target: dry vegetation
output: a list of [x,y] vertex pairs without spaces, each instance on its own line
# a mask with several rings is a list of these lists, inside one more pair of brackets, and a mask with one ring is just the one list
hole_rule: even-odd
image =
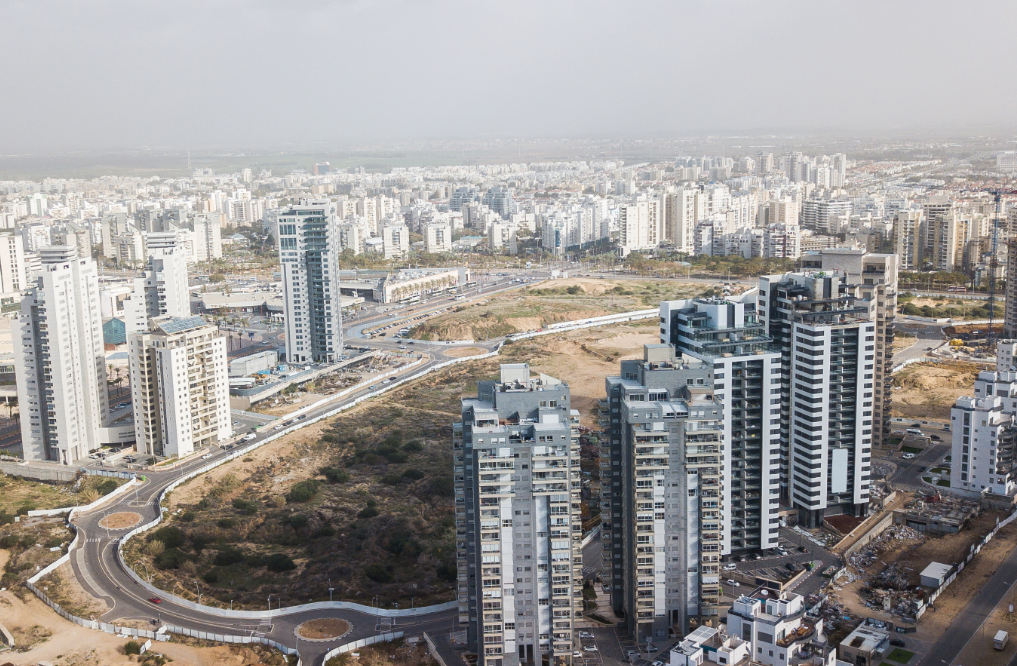
[[905,368],[893,376],[892,385],[893,394],[892,415],[906,418],[949,419],[950,409],[958,397],[965,395],[971,395],[978,372],[983,369],[979,364],[956,361],[937,363],[917,363]]
[[656,322],[649,321],[549,336],[504,345],[501,356],[453,366],[366,403],[323,424],[312,425],[174,490],[168,502],[172,519],[166,527],[129,542],[126,551],[129,562],[146,562],[160,588],[193,598],[197,578],[205,603],[264,609],[267,593],[273,593],[273,603],[288,605],[328,599],[329,579],[335,589],[334,598],[369,603],[378,595],[383,606],[439,603],[453,599],[455,578],[451,424],[460,418],[460,397],[475,394],[477,381],[496,378],[499,363],[528,361],[534,372],[544,372],[568,380],[574,405],[588,421],[604,389],[604,376],[617,373],[620,358],[641,356],[643,344],[657,341]]
[[47,566],[61,556],[73,538],[73,533],[63,522],[61,517],[24,519],[18,523],[12,523],[0,528],[0,559],[4,560],[3,573],[0,577],[0,587],[12,588],[28,579],[40,568]]
[[0,473],[0,525],[10,521],[4,516],[25,515],[31,510],[60,508],[89,503],[114,490],[125,481],[121,479],[105,477],[80,475],[76,481],[64,484],[40,482],[17,477],[8,476]]
[[415,646],[408,645],[402,639],[388,643],[383,643],[360,648],[356,652],[357,657],[352,653],[347,653],[330,659],[324,666],[437,666],[437,662],[430,656],[425,643],[421,641]]
[[411,337],[427,340],[485,340],[524,331],[540,329],[554,323],[577,320],[620,312],[656,307],[663,300],[692,297],[706,292],[713,293],[713,288],[704,289],[701,284],[656,281],[569,279],[545,282],[536,287],[526,287],[468,305],[460,306],[453,312],[426,320],[411,330]]

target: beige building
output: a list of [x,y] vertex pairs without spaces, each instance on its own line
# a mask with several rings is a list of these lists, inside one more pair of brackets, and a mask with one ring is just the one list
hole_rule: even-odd
[[130,382],[134,406],[136,446],[139,454],[181,457],[229,438],[232,433],[228,389],[228,370],[225,338],[220,337],[216,327],[208,324],[200,317],[175,318],[167,317],[152,320],[150,330],[129,335]]
[[895,215],[893,225],[893,232],[894,251],[899,256],[900,268],[904,270],[920,270],[922,263],[920,232],[923,222],[923,211],[915,209],[906,209],[898,211]]

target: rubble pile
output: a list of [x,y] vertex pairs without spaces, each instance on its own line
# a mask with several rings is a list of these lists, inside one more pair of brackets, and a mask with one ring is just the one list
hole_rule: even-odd
[[869,586],[870,589],[902,591],[907,590],[910,586],[909,582],[913,574],[913,569],[897,562],[893,562],[880,572],[871,578]]
[[904,525],[891,525],[862,549],[855,553],[849,558],[848,563],[858,571],[864,570],[877,561],[882,553],[904,541],[914,541],[916,545],[925,540],[925,536],[921,533]]

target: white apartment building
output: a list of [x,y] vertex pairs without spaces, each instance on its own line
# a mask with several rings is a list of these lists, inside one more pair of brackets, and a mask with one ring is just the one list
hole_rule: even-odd
[[78,258],[76,248],[71,246],[52,246],[41,250],[42,264],[40,274],[32,280],[31,290],[21,302],[21,312],[13,331],[15,360],[23,451],[26,460],[48,460],[70,465],[101,446],[100,429],[106,426],[109,412],[97,266],[91,258]]
[[793,663],[801,663],[803,649],[808,646],[811,659],[805,663],[833,665],[836,650],[823,639],[823,619],[810,619],[805,617],[805,599],[800,595],[786,591],[781,594],[764,598],[742,595],[737,598],[728,613],[726,630],[730,637],[741,639],[749,648],[749,658],[754,663],[766,666],[788,666]]
[[290,207],[279,215],[280,259],[282,265],[287,361],[292,362],[334,363],[343,353],[343,343],[338,264],[341,249],[339,227],[335,203],[327,200],[304,200],[299,204]]
[[901,269],[906,270],[920,270],[924,259],[922,255],[921,236],[921,228],[923,224],[923,212],[918,209],[901,209],[894,215],[893,230],[894,252],[898,255]]
[[448,222],[438,221],[427,224],[424,228],[424,251],[428,253],[448,253],[452,252],[452,225]]
[[776,258],[797,259],[801,254],[801,229],[796,225],[778,223],[767,226],[763,233],[763,243],[762,256],[769,259]]
[[19,238],[12,233],[0,233],[0,292],[4,297],[17,295],[20,299],[20,292],[29,286],[23,244]]
[[409,252],[410,243],[409,240],[409,228],[404,224],[388,223],[383,226],[382,234],[384,257],[387,259],[400,258],[406,256]]
[[721,554],[746,550],[775,548],[778,536],[781,454],[781,416],[780,397],[782,364],[781,354],[757,318],[756,292],[752,290],[739,297],[724,299],[697,299],[662,302],[660,308],[660,338],[662,343],[675,345],[677,352],[711,365],[715,400],[723,404],[723,454],[721,500]]
[[786,502],[799,510],[799,523],[810,528],[821,526],[825,515],[844,514],[860,516],[867,515],[872,438],[876,342],[875,303],[861,298],[859,287],[849,285],[843,274],[812,271],[760,277],[757,310],[759,320],[782,354],[781,388],[767,396],[770,404],[781,406],[781,449],[787,452],[781,471],[781,490]]
[[582,568],[578,426],[579,413],[570,407],[569,384],[545,375],[531,376],[527,364],[502,364],[499,381],[480,381],[476,398],[462,399],[462,421],[453,424],[453,456],[455,477],[459,622],[467,628],[467,642],[481,666],[514,666],[547,662],[556,665],[572,663],[574,619],[582,609]]
[[1014,472],[1014,458],[1017,445],[1017,368],[1014,363],[1017,352],[1017,340],[998,340],[996,354],[996,371],[981,371],[975,381],[974,396],[961,396],[951,411],[952,454],[951,488],[972,493],[990,492],[999,495],[1013,495],[1017,490],[1017,476]]
[[695,249],[695,226],[701,215],[705,215],[706,195],[697,189],[681,188],[667,194],[665,199],[667,236],[673,244],[676,251],[684,253],[693,253]]
[[151,320],[149,330],[128,334],[128,346],[136,444],[139,454],[182,457],[227,439],[232,435],[226,343],[216,327],[207,323],[200,317],[161,317]]
[[202,262],[222,258],[221,226],[218,214],[199,214],[193,220],[194,246],[194,261]]
[[182,318],[190,316],[190,297],[187,281],[187,258],[185,248],[172,247],[153,249],[148,261],[148,268],[142,277],[135,278],[131,297],[124,302],[125,327],[128,334],[148,330],[150,319],[162,316]]
[[619,247],[622,257],[636,250],[654,249],[658,246],[663,238],[663,203],[661,198],[657,196],[641,196],[635,202],[621,205],[619,209]]

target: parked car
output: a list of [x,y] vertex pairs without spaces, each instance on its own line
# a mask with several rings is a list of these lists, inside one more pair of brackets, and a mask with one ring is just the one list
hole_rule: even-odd
[[256,439],[257,435],[253,433],[249,434],[244,437],[244,441],[250,441]]
[[728,564],[723,567],[724,572],[725,571],[732,571],[737,569],[736,565],[732,563],[733,564]]
[[586,652],[597,652],[598,650],[597,646],[595,645],[587,645],[582,648]]
[[212,457],[212,453],[208,453],[201,456],[201,459],[206,460],[211,458]]
[[906,644],[903,639],[896,637],[892,637],[889,642],[892,646],[905,648]]
[[582,652],[578,651],[574,651],[573,654],[573,658],[575,659],[579,659],[583,658],[583,656]]
[[734,587],[740,587],[740,584],[736,581],[732,579],[728,579],[726,582],[729,586]]
[[914,453],[904,453],[902,456],[903,459],[908,460],[916,458]]

